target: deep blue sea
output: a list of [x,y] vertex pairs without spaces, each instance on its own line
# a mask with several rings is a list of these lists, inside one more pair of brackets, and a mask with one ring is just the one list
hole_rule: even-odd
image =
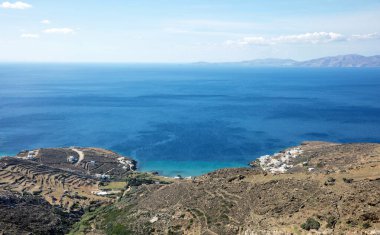
[[180,174],[184,176],[197,175],[222,167],[246,166],[248,162],[263,154],[269,154],[289,146],[296,145],[306,140],[316,140],[346,142],[380,142],[380,69],[341,68],[337,69],[275,68],[258,68],[188,65],[75,64],[0,64],[0,155],[13,155],[21,150],[43,147],[80,146],[96,146],[110,149],[138,160],[140,170],[147,171],[154,170],[169,176]]

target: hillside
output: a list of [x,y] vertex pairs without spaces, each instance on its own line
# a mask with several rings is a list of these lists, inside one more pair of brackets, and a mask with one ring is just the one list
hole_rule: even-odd
[[67,233],[76,234],[306,234],[312,232],[318,234],[378,234],[380,227],[380,144],[343,144],[320,142],[306,142],[298,146],[289,148],[275,154],[263,156],[251,162],[248,168],[222,169],[191,179],[176,179],[159,176],[154,173],[133,172],[136,162],[107,150],[94,148],[59,148],[24,151],[16,156],[0,159],[0,234],[63,234]]
[[17,234],[17,235],[34,233],[35,234],[64,234],[69,232],[71,226],[80,218],[81,214],[73,212],[66,212],[59,207],[55,207],[39,197],[28,194],[22,194],[9,191],[4,191],[0,190],[0,234]]
[[[82,210],[83,208],[101,201],[110,201],[93,193],[100,191],[99,187],[99,183],[104,180],[102,177],[106,177],[110,180],[116,181],[124,177],[136,167],[134,161],[107,150],[92,148],[52,148],[20,152],[16,157],[8,157],[0,160],[0,189],[22,193],[29,193],[33,195],[39,195],[52,205],[59,206],[66,210]],[[73,158],[73,162],[69,162],[69,158]]]
[[[83,217],[82,221],[75,226],[73,233],[109,234],[302,234],[316,226],[314,232],[328,234],[334,233],[341,234],[370,234],[380,230],[380,144],[337,144],[318,142],[308,142],[296,148],[287,149],[274,157],[281,158],[289,154],[288,169],[281,173],[277,172],[273,173],[266,165],[261,166],[255,161],[252,168],[222,169],[191,180],[181,180],[168,185],[152,184],[133,187],[116,203],[111,206],[102,208]],[[282,164],[276,164],[275,168],[280,168]]]
[[124,178],[135,169],[135,161],[107,150],[95,148],[51,148],[49,149],[40,149],[20,152],[16,157],[7,157],[0,159],[0,233],[11,234],[64,234],[68,232],[73,224],[78,221],[85,211],[90,211],[100,206],[112,203],[121,190],[112,188],[103,189],[103,186]]

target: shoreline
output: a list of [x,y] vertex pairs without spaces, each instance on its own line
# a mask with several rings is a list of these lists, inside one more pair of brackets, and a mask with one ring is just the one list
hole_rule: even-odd
[[6,153],[0,152],[0,159],[4,157],[12,157],[17,155],[17,153],[15,154]]
[[[174,227],[178,230],[194,233],[211,230],[219,234],[235,234],[237,225],[244,231],[277,231],[288,232],[291,228],[299,234],[304,231],[302,225],[311,219],[320,223],[319,232],[330,233],[332,228],[327,226],[334,219],[334,231],[368,231],[380,228],[377,217],[370,216],[377,212],[380,179],[379,174],[380,143],[361,143],[351,144],[311,141],[287,148],[271,155],[267,155],[250,162],[252,167],[236,168],[220,168],[195,177],[170,177],[157,175],[157,172],[142,172],[126,166],[136,162],[112,151],[93,147],[89,148],[79,147],[26,150],[13,157],[0,159],[0,197],[24,197],[31,195],[40,200],[38,212],[43,212],[43,208],[57,206],[69,216],[78,215],[74,221],[78,223],[66,226],[66,230],[90,232],[95,228],[105,232],[109,226],[124,226],[139,234],[137,229],[144,225],[150,231],[166,231]],[[262,217],[266,223],[252,227],[258,217]],[[287,219],[273,225],[272,222],[280,216]],[[9,207],[2,215],[15,210]],[[168,165],[166,160],[162,162],[172,168],[176,162]],[[103,224],[104,218],[114,219]],[[194,167],[194,162],[182,167]],[[81,162],[77,150],[83,154]],[[96,210],[100,205],[107,209]],[[82,214],[87,209],[93,212]],[[304,201],[310,197],[314,201]],[[132,216],[134,220],[124,220]],[[63,216],[55,213],[51,216]]]
[[208,161],[176,161],[172,160],[164,161],[166,160],[156,161],[151,161],[141,164],[140,160],[136,160],[137,162],[137,171],[142,172],[158,172],[160,176],[171,177],[171,178],[180,175],[183,177],[195,177],[199,176],[218,170],[228,168],[234,168],[247,167],[248,162],[245,164],[239,164],[235,162],[224,162],[214,161],[216,162]]
[[[298,157],[303,154],[303,146],[312,143],[327,144],[325,143],[336,144],[348,144],[346,143],[340,143],[321,141],[303,141],[297,144],[287,147],[277,151],[270,151],[265,155],[253,157],[251,160],[244,163],[222,161],[202,161],[180,160],[159,160],[143,162],[136,158],[130,156],[122,155],[115,151],[111,150],[106,150],[123,157],[127,159],[132,159],[134,162],[136,167],[134,171],[140,173],[150,173],[154,172],[163,177],[175,179],[179,177],[181,178],[198,177],[215,171],[233,168],[258,168],[273,174],[281,173],[292,172],[294,168],[305,166],[307,166],[307,161]],[[6,157],[17,157],[17,155],[25,151],[30,151],[28,150],[24,150],[16,154],[0,153],[0,159]],[[81,148],[100,149],[96,147],[78,147]],[[55,149],[66,148],[72,148],[70,147],[55,147]],[[307,170],[314,171],[313,167]],[[54,147],[49,148],[41,148],[44,149],[53,149]]]
[[[160,176],[171,178],[174,178],[180,175],[180,176],[184,178],[189,177],[197,177],[218,170],[228,168],[234,168],[249,167],[249,161],[243,163],[222,161],[202,161],[180,160],[167,160],[145,161],[143,162],[136,158],[129,156],[121,155],[126,158],[130,158],[137,162],[137,169],[134,171],[143,173],[158,172]],[[26,149],[16,153],[12,154],[6,153],[0,153],[0,159],[4,157],[16,157],[20,152],[27,151]],[[49,147],[43,149],[64,148],[69,148],[67,145],[62,147]],[[80,147],[83,148],[98,148],[96,147]],[[109,150],[117,154],[119,154],[117,151]],[[34,148],[29,150],[35,150]],[[252,159],[256,159],[254,156]]]

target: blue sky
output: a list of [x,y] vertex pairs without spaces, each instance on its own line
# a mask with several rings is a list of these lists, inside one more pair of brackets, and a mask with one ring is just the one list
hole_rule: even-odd
[[295,0],[291,1],[277,0],[147,0],[111,0],[105,1],[83,0],[48,1],[36,0],[0,1],[0,61],[62,62],[178,62],[215,61],[235,61],[262,58],[290,58],[301,60],[325,56],[354,53],[366,55],[380,54],[380,0]]

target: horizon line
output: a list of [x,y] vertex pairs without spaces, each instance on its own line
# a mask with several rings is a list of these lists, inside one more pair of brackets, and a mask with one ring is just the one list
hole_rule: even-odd
[[50,64],[48,63],[55,64],[170,64],[175,65],[198,64],[210,64],[237,63],[253,61],[260,60],[292,60],[295,62],[302,62],[317,59],[327,58],[332,57],[347,56],[351,55],[367,57],[379,56],[379,54],[367,55],[358,54],[354,53],[344,54],[331,55],[319,57],[312,58],[304,60],[298,60],[290,58],[270,57],[258,58],[252,59],[248,59],[233,61],[204,61],[200,60],[196,61],[189,61],[177,62],[167,61],[163,62],[155,61],[73,61],[42,61],[44,60],[38,61],[0,61],[1,64],[17,64],[15,63],[24,64]]

